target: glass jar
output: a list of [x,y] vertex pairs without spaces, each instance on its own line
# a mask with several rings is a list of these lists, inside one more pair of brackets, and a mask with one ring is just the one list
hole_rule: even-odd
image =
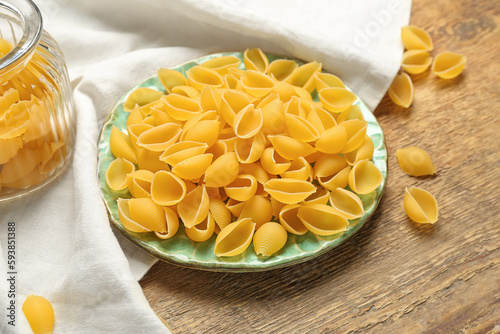
[[48,183],[60,174],[68,164],[72,155],[75,133],[74,111],[66,66],[63,55],[57,44],[51,36],[43,30],[41,13],[31,0],[0,0],[0,202],[24,195]]

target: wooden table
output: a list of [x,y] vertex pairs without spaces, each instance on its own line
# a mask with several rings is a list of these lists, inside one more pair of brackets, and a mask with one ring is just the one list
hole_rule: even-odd
[[[414,0],[411,23],[427,29],[436,44],[433,54],[446,50],[462,53],[468,57],[467,69],[459,78],[445,81],[428,72],[415,78],[415,101],[410,109],[398,108],[386,96],[375,112],[385,133],[389,156],[389,173],[386,190],[376,214],[360,231],[341,246],[316,259],[293,267],[265,272],[242,274],[212,273],[181,268],[159,261],[140,282],[152,307],[169,325],[175,333],[500,333],[500,29],[500,2],[496,0]],[[436,196],[440,207],[439,221],[433,226],[415,224],[408,219],[403,208],[404,187],[413,185],[425,188]],[[405,175],[399,167],[395,155],[396,148],[418,146],[428,151],[438,170],[436,177],[416,178]]]

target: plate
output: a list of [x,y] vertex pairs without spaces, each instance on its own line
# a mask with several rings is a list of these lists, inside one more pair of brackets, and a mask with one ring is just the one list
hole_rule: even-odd
[[[256,255],[252,243],[245,252],[238,256],[230,257],[216,257],[213,252],[216,235],[214,234],[209,240],[202,243],[193,242],[187,237],[181,224],[177,233],[173,238],[166,240],[158,239],[153,232],[147,233],[133,233],[125,229],[120,222],[117,209],[117,199],[121,197],[132,197],[128,191],[113,191],[106,185],[105,174],[109,164],[114,160],[109,143],[112,126],[125,130],[128,113],[124,111],[123,104],[130,93],[138,87],[147,87],[165,92],[156,75],[149,78],[132,89],[120,99],[111,112],[102,129],[98,144],[98,179],[102,197],[107,208],[111,223],[116,228],[126,237],[143,250],[161,260],[181,266],[203,270],[239,272],[261,271],[279,268],[296,264],[312,259],[325,253],[340,245],[360,229],[374,213],[381,198],[385,186],[387,175],[387,151],[385,145],[383,132],[375,117],[364,103],[358,98],[355,104],[359,106],[365,119],[368,123],[367,132],[374,144],[375,149],[372,161],[379,168],[383,175],[383,182],[376,190],[369,194],[360,196],[364,206],[365,213],[361,218],[349,221],[348,229],[343,233],[330,236],[318,236],[309,232],[301,236],[289,234],[288,241],[279,252],[268,258],[262,258]],[[190,68],[203,62],[216,57],[230,55],[238,57],[243,60],[243,54],[239,52],[227,52],[205,56],[182,64],[172,68],[184,74]],[[270,61],[277,59],[292,59],[301,64],[305,63],[297,59],[266,53]],[[243,61],[239,68],[244,68]],[[313,98],[317,99],[314,92]]]

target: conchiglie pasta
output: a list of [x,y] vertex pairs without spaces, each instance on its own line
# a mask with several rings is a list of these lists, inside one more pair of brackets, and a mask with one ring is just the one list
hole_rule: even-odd
[[449,51],[440,53],[436,56],[432,65],[432,72],[438,76],[444,79],[451,79],[456,77],[461,74],[461,73],[465,67],[466,61],[466,57],[460,54],[454,53]]
[[339,113],[350,108],[357,99],[356,95],[348,90],[344,88],[336,87],[328,87],[330,88],[325,88],[319,91],[318,95],[321,101],[324,108],[331,112],[335,113]]
[[54,310],[51,304],[47,299],[43,297],[31,294],[26,297],[24,304],[23,302],[22,310],[34,334],[47,334],[52,333],[54,325]]
[[131,111],[136,105],[143,106],[154,101],[158,100],[164,94],[161,92],[150,88],[142,87],[136,89],[130,93],[125,102],[123,106],[125,111]]
[[432,175],[436,173],[436,170],[432,161],[428,154],[423,150],[419,148],[415,147],[407,147],[409,148],[399,149],[395,152],[400,166],[403,171],[407,174],[413,176],[417,176]]
[[241,213],[240,212],[239,218],[251,218],[254,223],[256,223],[256,231],[264,224],[272,220],[272,208],[270,200],[262,196],[257,195],[252,197],[247,201],[246,201]]
[[185,228],[186,235],[192,240],[196,242],[203,242],[209,239],[213,234],[215,230],[215,222],[210,212],[209,212],[206,218],[200,223],[190,228]]
[[410,187],[405,189],[404,202],[404,207],[407,214],[409,218],[416,222],[426,224],[434,224],[438,219],[438,205],[436,200],[433,195],[426,191],[420,188],[414,187]]
[[397,75],[391,84],[389,88],[388,93],[392,101],[398,105],[403,106],[401,107],[408,108],[412,104],[414,95],[414,91],[413,84],[410,77],[406,73],[402,73]]
[[134,146],[127,135],[123,133],[117,128],[113,126],[110,136],[110,147],[111,151],[115,157],[125,159],[133,163],[137,163],[137,159]]
[[270,256],[279,251],[286,244],[287,238],[287,232],[285,228],[281,225],[277,223],[273,222],[267,222],[260,227],[255,233],[253,239],[254,248],[257,255]]
[[433,43],[431,38],[428,33],[421,28],[411,25],[407,25],[402,28],[401,32],[401,36],[404,47],[408,50],[421,50],[432,51],[433,47]]
[[195,66],[186,71],[189,84],[200,91],[205,87],[210,87],[215,88],[222,87],[224,83],[222,76],[214,70],[207,67],[201,66]]
[[241,62],[242,61],[238,58],[234,56],[221,56],[223,57],[219,57],[211,59],[202,63],[201,66],[207,67],[212,69],[222,76],[227,74],[229,69],[238,67]]
[[360,218],[364,213],[364,209],[363,204],[360,198],[355,194],[350,191],[346,190],[342,188],[335,188],[330,194],[330,204],[332,208],[334,208],[337,213],[347,219],[353,219]]
[[131,219],[139,225],[150,231],[166,232],[166,220],[165,213],[162,207],[158,205],[148,198],[133,198],[128,201],[128,206]]
[[185,227],[190,228],[202,222],[207,216],[209,212],[210,206],[210,200],[205,186],[197,186],[194,190],[190,191],[179,203],[177,206],[177,211],[185,226]]
[[187,85],[187,82],[188,83],[186,78],[183,74],[179,72],[174,70],[161,68],[157,71],[157,75],[159,79],[159,80],[167,92],[170,93],[172,88],[177,87],[175,86]]
[[283,203],[288,204],[293,204],[298,203],[306,199],[310,195],[316,191],[316,188],[309,182],[301,180],[289,179],[282,178],[280,179],[271,179],[264,185],[264,189],[274,198]]
[[155,174],[151,184],[151,199],[157,204],[164,206],[169,206],[177,204],[185,197],[187,190],[185,183],[182,179],[177,177],[174,173],[164,171],[160,171]]
[[269,61],[266,55],[261,50],[257,48],[252,48],[254,49],[249,49],[245,50],[243,57],[244,57],[244,63],[247,70],[252,70],[257,71],[263,73],[267,73],[269,66]]
[[215,244],[214,252],[216,256],[233,256],[241,254],[247,249],[251,242],[255,231],[255,225],[250,218],[243,218],[232,223],[223,228],[217,237]]
[[289,232],[293,234],[300,235],[305,234],[308,230],[301,219],[298,216],[298,211],[302,206],[302,204],[293,204],[289,205],[286,205],[282,207],[279,213],[279,219],[282,226]]
[[308,63],[303,65],[295,69],[286,80],[289,83],[294,86],[297,86],[305,89],[309,94],[315,89],[315,74],[321,71],[322,64],[315,61]]
[[315,152],[315,149],[310,145],[293,138],[287,136],[281,135],[275,135],[271,136],[268,136],[268,138],[271,142],[275,150],[283,157],[290,160],[294,160],[301,156],[305,157]]
[[270,63],[268,72],[270,76],[280,81],[286,80],[293,72],[298,66],[298,65],[295,61],[291,60],[283,59],[276,59]]
[[161,232],[157,231],[154,232],[157,237],[164,240],[172,238],[177,232],[179,227],[179,219],[177,213],[172,209],[168,207],[163,207],[164,213],[165,211],[166,225],[166,230],[165,232]]
[[428,52],[424,50],[409,50],[404,53],[402,61],[402,67],[407,73],[414,74],[419,74],[424,72],[430,67],[432,62],[432,58]]
[[383,179],[382,173],[380,171],[371,161],[363,160],[355,164],[352,168],[349,174],[349,185],[353,191],[359,194],[367,194],[375,190],[382,183]]
[[237,157],[235,152],[229,152],[224,154],[218,158],[206,169],[204,183],[209,187],[223,187],[230,184],[235,180],[238,175],[239,171],[239,165]]
[[127,174],[131,173],[135,171],[135,166],[130,162],[126,160],[121,158],[117,158],[111,162],[107,169],[106,174],[106,182],[108,186],[113,190],[122,190],[127,188]]
[[333,208],[327,205],[317,204],[313,204],[309,205],[305,205],[299,208],[297,216],[308,230],[318,235],[324,236],[331,235],[345,231],[347,229],[348,223],[347,219],[338,214]]

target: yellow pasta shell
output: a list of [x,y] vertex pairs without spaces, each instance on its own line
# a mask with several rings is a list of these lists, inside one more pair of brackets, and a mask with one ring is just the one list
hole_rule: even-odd
[[202,108],[198,102],[191,98],[178,94],[171,93],[161,98],[161,100],[163,103],[163,108],[167,114],[176,120],[181,121],[185,121],[202,112]]
[[323,89],[326,88],[332,87],[345,88],[345,86],[341,79],[334,75],[329,73],[324,73],[318,72],[314,74],[315,85],[316,89],[318,92]]
[[432,58],[428,52],[424,50],[409,50],[404,53],[402,61],[402,67],[407,73],[414,74],[419,74],[424,72],[430,67],[432,62]]
[[331,128],[337,125],[336,121],[332,114],[321,107],[316,102],[309,111],[307,115],[307,119],[318,131],[321,134],[326,130]]
[[271,142],[275,150],[284,158],[290,160],[294,160],[301,156],[305,157],[317,151],[310,145],[293,138],[287,136],[281,135],[269,135],[268,138]]
[[200,65],[202,66],[210,68],[217,72],[219,75],[223,76],[227,74],[229,69],[238,67],[240,65],[241,61],[239,58],[234,56],[229,55],[227,56],[222,56],[211,59],[204,62]]
[[154,232],[157,237],[164,240],[172,238],[177,232],[179,227],[179,219],[176,212],[172,209],[167,207],[163,207],[164,213],[165,211],[166,223],[166,232],[160,232],[156,231]]
[[157,75],[159,80],[165,89],[168,93],[171,93],[171,89],[177,86],[186,85],[188,84],[186,77],[181,73],[177,71],[170,69],[161,68],[157,71]]
[[433,50],[433,43],[431,38],[427,32],[420,28],[416,26],[410,25],[402,27],[401,34],[402,41],[405,49],[410,50],[415,50],[413,49],[431,51]]
[[353,219],[360,218],[364,213],[364,209],[363,204],[361,200],[357,195],[350,191],[340,188],[335,188],[330,194],[330,204],[332,208],[334,208],[337,213],[347,219]]
[[212,162],[213,156],[212,154],[200,154],[202,155],[197,155],[184,160],[175,165],[172,169],[172,172],[181,178],[189,180],[193,180],[203,175]]
[[409,148],[399,149],[395,152],[400,166],[403,171],[407,174],[413,176],[417,176],[432,175],[436,173],[436,170],[432,161],[430,157],[427,152],[419,148],[415,147],[407,147]]
[[186,228],[190,228],[202,222],[207,216],[209,212],[210,204],[210,200],[205,186],[197,186],[194,190],[190,191],[181,201],[177,206],[178,215],[182,220]]
[[200,99],[201,104],[202,108],[204,111],[213,110],[219,110],[221,103],[221,95],[218,91],[217,89],[213,89],[212,87],[204,87],[201,92]]
[[267,147],[264,151],[260,159],[261,166],[267,173],[276,175],[281,174],[285,172],[289,169],[291,165],[291,161],[283,158],[277,153],[273,147]]
[[242,77],[241,82],[243,90],[252,96],[257,97],[263,97],[267,95],[274,90],[275,86],[275,82],[269,77],[265,74],[255,71],[251,70],[247,70]]
[[305,234],[308,230],[303,223],[298,217],[298,211],[302,206],[302,204],[293,204],[289,205],[286,205],[282,207],[279,213],[279,220],[282,226],[289,232],[293,234],[300,235]]
[[256,163],[252,163],[250,164],[242,164],[241,163],[240,168],[245,174],[249,174],[255,177],[257,181],[261,184],[265,183],[269,180],[269,176],[265,170],[260,164]]
[[319,137],[315,145],[315,149],[321,152],[331,154],[342,152],[346,146],[348,138],[347,132],[346,128],[341,125],[337,125],[330,128],[324,131]]
[[217,256],[233,256],[241,254],[247,249],[251,242],[255,231],[255,223],[252,222],[250,218],[243,218],[231,223],[221,230],[216,239],[214,249],[214,254]]
[[264,186],[265,191],[269,193],[273,197],[279,201],[286,204],[295,204],[300,202],[306,199],[310,195],[316,191],[316,188],[309,182],[301,180],[289,179],[283,178],[278,179],[272,179],[267,182]]
[[350,91],[344,88],[335,87],[325,88],[317,92],[324,108],[331,112],[335,113],[339,113],[350,108],[357,99],[356,95]]
[[370,161],[366,160],[361,160],[353,166],[349,174],[348,182],[351,189],[358,194],[367,194],[375,190],[381,184],[383,180],[383,176],[379,169]]
[[222,87],[224,83],[223,77],[214,70],[207,67],[201,66],[195,66],[186,71],[189,84],[195,88],[200,91],[205,87],[210,87],[215,88]]
[[308,121],[304,118],[296,115],[290,114],[285,115],[287,129],[289,134],[294,138],[300,141],[305,142],[309,142],[314,141],[319,138],[319,133],[317,129]]
[[239,217],[242,211],[245,204],[245,202],[241,202],[230,198],[229,199],[226,205],[226,206],[235,217]]
[[374,146],[373,142],[369,136],[365,134],[365,138],[363,142],[360,147],[359,147],[355,150],[344,154],[344,156],[347,162],[351,165],[355,165],[358,161],[363,160],[371,160],[374,152]]
[[106,182],[109,188],[113,190],[122,190],[127,188],[127,174],[131,173],[135,171],[135,165],[127,160],[121,158],[117,158],[111,162],[106,171]]
[[294,60],[282,59],[276,59],[270,63],[268,72],[270,76],[275,78],[276,80],[281,81],[286,80],[291,74],[298,66],[298,65]]
[[206,169],[204,181],[208,187],[223,187],[230,184],[235,180],[238,175],[239,171],[239,165],[237,157],[235,152],[229,152],[224,154],[218,158]]
[[293,96],[298,96],[297,92],[296,91],[292,85],[286,82],[282,81],[276,81],[275,83],[275,87],[273,92],[277,94],[282,102],[286,102],[290,101]]
[[318,182],[321,186],[330,191],[332,191],[337,188],[345,188],[348,184],[348,179],[352,168],[351,166],[347,166],[341,170],[337,173],[329,176],[321,177],[318,178]]
[[315,61],[307,63],[295,69],[286,80],[289,83],[294,86],[303,87],[309,94],[316,88],[315,83],[316,84],[314,75],[322,70],[322,64]]
[[192,141],[183,141],[174,144],[166,149],[159,157],[160,160],[173,166],[191,157],[205,153],[208,147],[208,143],[204,143]]
[[137,155],[138,165],[139,169],[143,169],[148,170],[154,173],[158,171],[163,170],[170,171],[170,169],[166,162],[160,161],[160,157],[162,154],[161,150],[160,152],[151,151],[147,149],[139,147],[137,150]]
[[120,220],[121,224],[129,231],[139,233],[150,232],[151,230],[141,225],[136,222],[130,217],[129,204],[129,199],[118,198],[117,203],[117,207]]
[[128,206],[131,219],[141,226],[151,231],[166,232],[166,220],[165,213],[162,207],[158,205],[148,198],[133,198],[128,201]]
[[190,86],[180,85],[182,86],[177,86],[173,88],[172,88],[171,92],[174,94],[177,94],[185,96],[189,98],[191,98],[196,99],[200,97],[200,92],[194,88]]
[[143,106],[159,99],[164,95],[163,93],[154,89],[145,87],[140,87],[131,92],[124,103],[123,107],[125,111],[130,112],[136,105]]
[[433,224],[438,221],[438,205],[436,200],[433,195],[426,191],[420,188],[414,187],[405,188],[404,203],[404,207],[407,214],[409,218],[416,222],[420,223],[424,223]]
[[295,96],[291,98],[289,102],[285,103],[284,108],[285,106],[285,114],[290,114],[299,116],[305,118],[307,118],[307,103],[299,98],[300,97],[295,97]]
[[252,175],[248,174],[243,174],[237,176],[234,181],[224,187],[226,194],[231,198],[235,200],[244,202],[248,200],[255,195],[257,188],[257,180]]
[[281,225],[277,223],[273,222],[267,222],[260,227],[254,234],[253,241],[254,249],[257,255],[270,256],[282,249],[286,243],[288,235],[286,229]]
[[234,90],[228,90],[221,94],[221,99],[220,114],[229,125],[233,126],[233,121],[237,113],[251,103],[250,99],[246,95],[241,92]]
[[137,163],[136,152],[135,154],[135,149],[129,137],[113,125],[110,137],[110,147],[111,151],[116,158],[120,157],[125,159],[133,163]]
[[336,212],[331,206],[320,204],[312,204],[310,205],[306,205],[299,208],[297,216],[303,223],[306,228],[315,234],[323,236],[331,235],[345,231],[348,227],[348,223],[347,219],[336,213]]
[[299,180],[305,180],[312,181],[312,169],[310,165],[304,157],[300,157],[292,161],[289,168],[284,172],[279,175],[283,178],[289,178]]
[[157,204],[164,206],[169,206],[174,205],[180,202],[185,196],[187,191],[186,186],[183,180],[174,174],[170,172],[160,171],[155,174],[151,184],[151,199]]
[[252,70],[257,71],[263,73],[267,73],[269,66],[269,61],[266,55],[258,48],[254,48],[250,49],[246,49],[243,54],[244,62],[245,66],[247,70]]
[[192,126],[186,133],[182,141],[192,141],[196,142],[205,143],[210,147],[215,144],[217,140],[219,135],[220,123],[218,120],[202,120]]
[[324,154],[316,162],[314,166],[314,174],[315,178],[319,178],[337,174],[339,172],[343,169],[348,165],[344,157],[337,154],[328,155]]
[[398,105],[403,106],[401,107],[408,108],[412,104],[414,96],[414,91],[413,84],[409,75],[403,72],[395,77],[389,88],[388,93],[392,101]]
[[353,151],[357,149],[364,142],[368,124],[368,122],[360,120],[354,119],[353,120],[343,121],[339,126],[346,128],[347,138],[347,142],[341,152],[342,153],[348,153]]
[[460,54],[455,53],[447,51],[438,54],[435,58],[432,67],[432,72],[438,76],[444,79],[451,79],[456,77],[462,72],[465,67],[466,61],[466,57]]
[[210,198],[209,210],[215,222],[218,226],[221,231],[225,226],[230,224],[232,219],[231,212],[226,206],[226,205],[221,199],[215,198]]
[[234,152],[234,142],[232,145],[232,149],[228,149],[228,144],[226,141],[222,140],[218,140],[205,152],[213,154],[213,159],[214,161],[224,154],[230,152]]
[[268,199],[262,196],[256,195],[247,200],[244,205],[239,217],[240,219],[245,218],[251,218],[256,225],[256,230],[257,230],[266,223],[271,221],[273,215],[271,203]]
[[181,128],[179,124],[173,123],[167,123],[155,127],[145,131],[138,136],[136,144],[141,147],[145,148],[152,151],[159,152],[165,150],[176,142],[179,137],[181,133]]
[[336,120],[337,124],[339,124],[346,121],[355,119],[359,120],[364,121],[364,118],[360,108],[356,105],[353,105],[351,108],[344,111],[337,115]]
[[132,124],[128,126],[127,125],[127,129],[129,136],[130,141],[137,150],[138,145],[136,144],[138,136],[144,132],[152,128],[153,128],[153,126],[148,124],[142,123],[135,123],[137,124]]
[[330,198],[330,192],[326,189],[320,186],[314,186],[316,187],[316,191],[305,199],[303,203],[306,204],[327,204]]
[[284,132],[286,128],[285,120],[285,116],[283,103],[280,99],[278,95],[274,93],[270,94],[261,101],[258,106],[262,111],[263,119],[262,131],[267,134],[276,134]]
[[260,159],[264,152],[266,145],[266,139],[262,133],[258,133],[257,135],[252,138],[245,139],[237,138],[235,142],[235,152],[240,163],[245,164],[253,163]]
[[51,304],[47,299],[43,297],[31,294],[26,297],[24,304],[23,302],[22,310],[34,334],[48,334],[52,333],[54,324],[54,310]]
[[200,223],[190,228],[185,228],[186,235],[192,240],[196,242],[203,242],[209,239],[213,234],[215,230],[215,222],[210,212],[209,212],[206,218]]
[[250,138],[256,135],[261,129],[263,125],[263,114],[261,109],[256,109],[253,104],[249,104],[237,113],[233,121],[233,125],[234,131],[237,137],[245,139]]

